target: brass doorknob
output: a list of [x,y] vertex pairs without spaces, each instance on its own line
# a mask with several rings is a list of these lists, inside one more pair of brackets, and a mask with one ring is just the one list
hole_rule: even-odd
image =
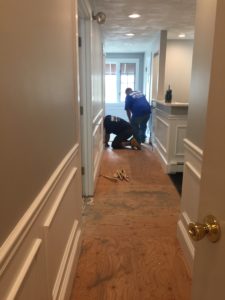
[[202,239],[206,235],[211,242],[217,242],[220,238],[221,233],[220,226],[217,220],[214,216],[210,215],[204,218],[204,224],[196,223],[189,223],[188,228],[188,232],[190,236],[194,241],[198,241]]

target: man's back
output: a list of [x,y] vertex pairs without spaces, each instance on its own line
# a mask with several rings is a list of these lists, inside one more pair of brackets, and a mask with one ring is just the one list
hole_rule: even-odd
[[132,127],[131,126],[127,121],[126,121],[121,118],[109,115],[104,118],[104,127],[106,131],[107,134],[113,133],[114,134],[118,134],[125,130]]
[[151,113],[151,109],[150,105],[145,96],[145,95],[138,91],[132,91],[131,93],[126,96],[125,105],[125,110],[129,110],[131,111],[133,116],[138,117],[136,116],[141,116],[145,114],[149,114]]

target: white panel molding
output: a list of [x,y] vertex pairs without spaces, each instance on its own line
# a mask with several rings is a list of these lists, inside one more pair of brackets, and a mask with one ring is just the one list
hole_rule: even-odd
[[180,218],[182,218],[178,221],[177,232],[178,238],[181,245],[181,247],[184,251],[185,248],[184,254],[187,261],[187,265],[189,270],[190,270],[191,274],[193,273],[193,266],[195,253],[195,249],[191,240],[188,234],[187,230],[188,224],[191,222],[185,213],[183,213]]
[[168,123],[161,118],[157,116],[156,115],[156,119],[157,119],[167,127],[169,127],[169,123]]
[[93,161],[94,169],[94,186],[96,186],[96,184],[100,168],[100,164],[103,152],[102,132],[103,121],[103,117],[102,114],[98,114],[99,118],[95,120],[98,120],[98,122],[95,127],[95,129],[93,132],[93,140],[95,141],[94,146],[94,163]]
[[98,176],[100,169],[100,164],[103,152],[103,142],[98,152],[98,156],[97,154],[96,157],[94,165],[94,185],[96,185]]
[[189,162],[185,162],[185,165],[189,170],[192,174],[193,175],[197,178],[200,183],[201,176],[200,172]]
[[179,218],[177,229],[177,233],[178,239],[182,248],[187,261],[187,264],[192,274],[193,268],[195,252],[195,245],[192,241],[188,234],[188,224],[196,219],[198,208],[198,200],[200,188],[201,176],[201,170],[203,151],[187,139],[184,139],[185,151],[185,158],[183,184],[181,204],[181,214]]
[[78,231],[78,222],[79,221],[75,220],[70,234],[68,240],[60,265],[59,269],[54,286],[52,292],[52,299],[55,300],[65,299],[65,296],[69,282],[73,266],[74,266],[74,258],[79,256],[79,245],[81,230],[79,229]]
[[70,172],[61,189],[58,196],[55,201],[48,215],[44,224],[44,227],[49,228],[51,225],[56,215],[58,208],[59,210],[60,205],[62,202],[65,194],[67,190],[75,176],[77,171],[77,168],[73,167]]
[[103,144],[102,140],[103,134],[102,136],[103,120],[103,114],[104,110],[102,109],[100,109],[98,113],[95,117],[93,121],[93,125],[94,129],[93,128],[94,153],[93,151],[94,157],[93,165],[94,187],[96,184],[100,168],[100,164],[102,156],[103,150]]
[[42,241],[41,239],[36,239],[33,244],[33,245],[24,262],[24,263],[19,271],[19,272],[9,293],[7,297],[6,296],[6,300],[11,300],[15,299],[23,284],[29,271],[31,268],[37,254],[40,248]]
[[1,276],[9,263],[13,258],[19,247],[27,235],[35,221],[39,215],[47,201],[49,197],[52,193],[65,171],[75,156],[78,155],[79,144],[75,144],[71,150],[67,154],[55,170],[38,195],[34,200],[31,205],[19,221],[2,246],[0,250],[0,258],[1,256],[0,265],[0,276]]
[[185,115],[168,115],[168,120],[175,120],[182,121],[187,119],[187,116]]
[[183,157],[184,153],[185,152],[180,153],[182,152],[178,152],[177,147],[178,149],[178,143],[181,142],[179,143],[184,143],[184,142],[183,138],[182,141],[178,138],[179,136],[179,131],[181,128],[186,130],[187,126],[185,125],[177,125],[176,128],[176,133],[175,137],[176,135],[175,142],[175,155],[181,156],[182,155]]
[[168,114],[168,112],[160,110],[161,109],[155,108],[156,112],[159,117],[159,115],[164,118],[165,118],[170,121],[170,120],[173,121],[173,120],[186,121],[187,119],[187,115],[185,114]]
[[102,117],[101,119],[99,119],[97,124],[95,124],[93,132],[93,139],[95,137],[99,129],[103,122],[103,121]]
[[[163,144],[162,144],[157,136],[155,136],[155,140],[162,150],[163,150],[165,154],[167,153],[167,149],[165,148]],[[158,148],[158,147],[157,146],[157,148]]]
[[156,100],[154,104],[156,108],[153,111],[153,127],[154,132],[153,139],[154,145],[159,155],[163,169],[165,173],[170,173],[183,172],[184,164],[184,144],[183,140],[186,136],[187,118],[187,106],[181,108],[179,104],[177,107],[175,103],[167,104],[161,101]]
[[160,149],[156,143],[155,147],[156,153],[161,163],[161,167],[162,167],[164,172],[167,173],[168,173],[168,164],[167,160],[166,160],[164,155],[162,154]]
[[[159,136],[155,135],[155,138],[158,143],[165,153],[167,153],[168,145],[169,127],[170,129],[169,123],[168,123],[164,120],[158,116],[156,116],[156,121],[157,121],[164,125],[166,129],[166,131],[163,131],[164,134],[166,138],[166,145],[163,145],[161,140],[160,140]],[[156,130],[156,135],[158,132],[158,130]]]
[[200,161],[202,162],[203,154],[203,150],[201,149],[189,140],[190,139],[185,138],[184,141],[184,145],[187,150],[188,151]]
[[70,294],[73,283],[75,272],[79,257],[81,244],[81,237],[82,233],[80,229],[78,229],[76,233],[75,237],[71,250],[68,260],[67,266],[65,269],[64,277],[62,283],[61,288],[58,299],[61,300],[61,299],[68,300],[70,299]]
[[[97,125],[95,124],[100,122],[98,121],[101,121],[101,119],[103,115],[103,109],[104,108],[100,109],[98,113],[93,120],[93,125]],[[100,124],[96,124],[98,125]]]

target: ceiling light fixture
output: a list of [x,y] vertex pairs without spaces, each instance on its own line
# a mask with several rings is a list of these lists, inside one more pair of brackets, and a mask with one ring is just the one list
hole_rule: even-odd
[[187,36],[183,33],[182,33],[177,36],[180,38],[185,38]]
[[125,35],[131,37],[135,35],[134,33],[128,33]]
[[139,18],[140,16],[141,15],[135,13],[128,16],[130,18],[136,19],[134,18]]

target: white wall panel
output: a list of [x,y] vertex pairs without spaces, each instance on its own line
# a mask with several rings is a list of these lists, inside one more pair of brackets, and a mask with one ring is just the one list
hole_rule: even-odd
[[176,131],[175,135],[176,133],[175,144],[176,144],[175,147],[175,155],[182,155],[183,157],[184,153],[184,142],[183,142],[186,136],[186,132],[187,126],[178,125],[176,127]]
[[187,227],[190,222],[197,219],[198,210],[199,204],[199,197],[201,174],[201,167],[203,154],[202,150],[192,143],[187,139],[185,139],[185,161],[183,179],[182,193],[181,206],[181,214],[178,223],[178,238],[187,259],[188,266],[191,272],[193,271],[193,266],[195,250],[194,244],[188,234]]
[[102,155],[103,147],[103,110],[104,109],[100,110],[98,115],[95,118],[93,122],[93,143],[94,141],[93,148],[93,156],[94,172],[93,176],[94,180],[95,185],[96,184],[98,177],[99,173],[100,163]]
[[155,148],[162,165],[164,172],[169,173],[183,172],[184,156],[184,137],[186,137],[187,115],[183,113],[181,106],[178,111],[173,110],[172,104],[166,104],[163,102],[155,101],[158,108],[154,109],[153,118],[154,137],[153,140]]
[[81,187],[81,174],[77,171],[80,170],[79,146],[75,145],[59,165],[33,201],[32,204],[22,217],[3,245],[0,250],[0,299],[33,299],[64,299],[64,297],[69,295],[69,290],[75,269],[74,263],[76,264],[79,254],[81,227],[81,212],[82,208]]

